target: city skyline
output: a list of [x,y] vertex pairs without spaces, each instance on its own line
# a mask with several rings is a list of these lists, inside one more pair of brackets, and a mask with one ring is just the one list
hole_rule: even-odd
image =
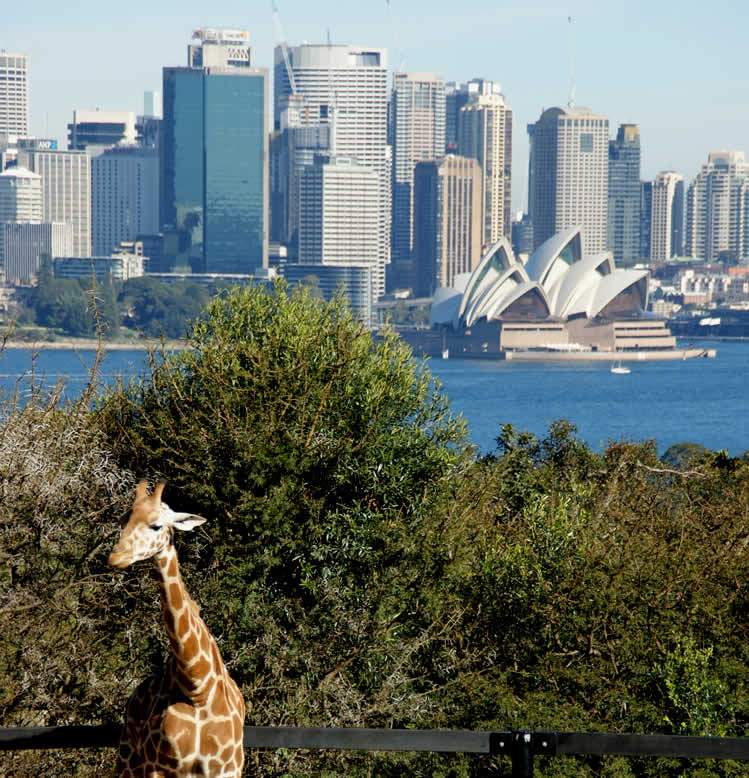
[[[743,54],[743,24],[749,20],[749,8],[728,0],[716,0],[707,8],[686,8],[668,0],[647,3],[636,0],[624,9],[616,3],[576,0],[562,7],[550,0],[523,3],[512,1],[496,7],[474,0],[462,3],[459,10],[443,0],[406,2],[381,0],[356,9],[322,0],[312,7],[295,0],[278,2],[283,33],[290,46],[305,41],[386,47],[391,70],[439,72],[446,81],[466,81],[478,76],[498,82],[514,113],[513,210],[526,209],[528,145],[524,127],[538,118],[544,108],[566,105],[571,93],[577,103],[609,118],[612,137],[620,123],[637,123],[642,141],[642,179],[653,179],[661,170],[676,170],[688,181],[698,174],[709,152],[749,148],[749,104]],[[73,110],[142,110],[144,91],[160,89],[162,67],[183,65],[191,30],[202,25],[248,28],[256,67],[273,68],[273,49],[279,41],[270,3],[249,4],[226,0],[209,12],[191,0],[176,6],[168,3],[157,8],[137,1],[104,14],[99,4],[85,2],[74,19],[48,0],[33,0],[26,13],[5,20],[0,48],[26,54],[28,62],[31,135],[56,138],[64,149]]]

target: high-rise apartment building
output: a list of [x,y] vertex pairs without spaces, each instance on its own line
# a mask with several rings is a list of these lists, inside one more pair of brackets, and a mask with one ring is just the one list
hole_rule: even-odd
[[91,255],[91,159],[84,151],[59,150],[46,148],[46,144],[30,139],[27,144],[19,145],[17,156],[17,164],[29,169],[41,176],[43,210],[42,221],[67,223],[73,225],[73,249],[76,256],[87,257]]
[[175,228],[189,245],[190,264],[194,270],[211,273],[252,274],[259,267],[267,266],[268,178],[267,167],[268,145],[267,118],[268,82],[266,70],[253,68],[246,31],[204,28],[193,34],[199,42],[188,45],[188,67],[166,67],[163,71],[163,112],[161,158],[160,225]]
[[444,155],[445,143],[445,83],[441,76],[433,73],[417,73],[395,72],[393,76],[390,116],[392,127],[393,155],[392,206],[392,235],[391,248],[394,266],[393,286],[409,286],[409,268],[413,268],[412,262],[414,205],[413,188],[414,168],[418,162],[441,159]]
[[0,136],[29,136],[29,127],[28,68],[26,55],[19,53],[0,50]]
[[440,160],[417,163],[414,173],[414,253],[416,268],[415,295],[420,296],[431,296],[436,288],[452,286],[456,275],[473,271],[480,261],[482,252],[482,174],[477,160],[454,155],[448,155]]
[[385,292],[385,267],[390,262],[391,176],[391,152],[387,141],[388,105],[387,82],[387,54],[386,49],[324,44],[303,44],[289,47],[276,46],[274,58],[274,129],[282,130],[282,113],[289,108],[291,101],[296,100],[297,118],[287,124],[291,127],[307,127],[324,126],[329,130],[328,145],[331,155],[348,158],[376,172],[378,183],[378,222],[379,242],[376,251],[376,269],[372,288],[375,299]]
[[582,227],[584,243],[583,254],[599,253],[606,249],[607,233],[609,119],[583,107],[569,106],[565,108],[554,107],[544,111],[538,121],[528,127],[530,140],[529,175],[529,215],[533,224],[535,249],[560,230],[575,226]]
[[653,262],[663,263],[675,256],[680,256],[683,252],[684,183],[681,175],[671,171],[664,171],[657,174],[652,186],[651,205],[650,250],[649,259]]
[[92,251],[95,256],[105,256],[120,246],[122,241],[133,241],[141,234],[155,234],[159,232],[159,161],[156,149],[130,145],[110,148],[91,160],[92,212]]
[[511,183],[512,161],[512,110],[506,106],[503,95],[496,93],[478,95],[467,103],[460,111],[458,127],[458,152],[461,156],[477,159],[482,172],[483,227],[482,241],[484,246],[490,246],[502,236],[511,237]]
[[707,162],[690,185],[687,192],[685,248],[688,255],[711,262],[726,258],[735,261],[749,258],[749,164],[745,162],[744,152],[734,151],[710,152]]
[[634,264],[640,256],[640,137],[638,127],[633,124],[621,124],[615,139],[609,142],[608,169],[608,227],[607,247],[612,252],[617,265]]

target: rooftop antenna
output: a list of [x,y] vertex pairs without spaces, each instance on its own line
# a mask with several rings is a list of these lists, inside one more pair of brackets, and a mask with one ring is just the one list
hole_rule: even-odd
[[571,16],[568,16],[568,36],[569,58],[569,86],[568,107],[572,108],[575,104],[575,51],[574,30]]

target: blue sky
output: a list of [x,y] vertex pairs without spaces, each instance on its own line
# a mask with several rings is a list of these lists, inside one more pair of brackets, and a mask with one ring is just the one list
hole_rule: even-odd
[[[628,0],[570,0],[566,4],[553,0],[387,0],[348,3],[334,0],[277,0],[283,32],[290,45],[304,41],[344,43],[388,47],[391,69],[440,72],[447,81],[484,77],[501,82],[507,103],[513,108],[513,206],[520,209],[525,203],[528,143],[526,125],[536,120],[544,108],[566,104],[570,87],[570,52],[574,52],[575,101],[609,117],[612,136],[621,122],[634,122],[640,126],[642,149],[642,178],[653,178],[659,170],[674,169],[691,180],[711,150],[732,149],[749,152],[749,58],[745,36],[749,27],[749,3],[744,0]],[[66,128],[74,109],[142,110],[144,90],[161,90],[161,67],[184,64],[191,31],[199,26],[231,26],[249,30],[257,66],[271,68],[277,36],[270,1],[215,0],[211,5],[190,0],[130,0],[114,4],[108,0],[80,0],[72,6],[46,0],[16,4],[0,25],[0,48],[24,52],[29,57],[31,130],[35,135],[56,138],[65,144]],[[573,19],[571,36],[568,17]]]

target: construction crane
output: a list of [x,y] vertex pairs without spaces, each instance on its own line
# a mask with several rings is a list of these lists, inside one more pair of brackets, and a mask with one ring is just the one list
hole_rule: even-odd
[[279,41],[292,95],[296,95],[296,86],[293,71],[290,62],[287,43],[281,27],[280,14],[275,0],[272,0],[272,9],[274,22],[276,27],[276,31]]

